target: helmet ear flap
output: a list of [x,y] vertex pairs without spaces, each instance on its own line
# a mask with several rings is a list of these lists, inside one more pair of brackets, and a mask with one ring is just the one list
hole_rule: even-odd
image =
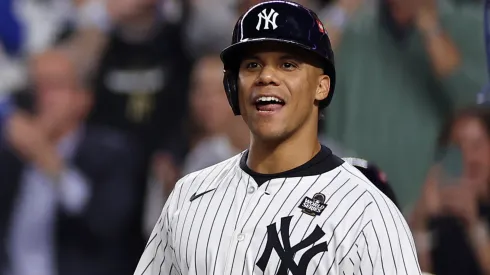
[[223,83],[226,94],[230,105],[235,116],[236,115],[240,115],[240,112],[238,100],[238,92],[237,79],[237,75],[235,72],[228,70],[225,69],[224,72]]

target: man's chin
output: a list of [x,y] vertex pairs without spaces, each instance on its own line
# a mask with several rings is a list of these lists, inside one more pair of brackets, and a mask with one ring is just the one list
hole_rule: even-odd
[[287,139],[287,134],[286,136],[285,131],[278,129],[273,129],[275,128],[260,126],[262,127],[252,128],[251,131],[255,141],[257,141],[269,143],[276,143],[281,142],[286,139]]
[[38,125],[46,130],[51,131],[55,130],[59,128],[62,128],[67,124],[66,119],[57,117],[55,116],[45,116],[38,120]]

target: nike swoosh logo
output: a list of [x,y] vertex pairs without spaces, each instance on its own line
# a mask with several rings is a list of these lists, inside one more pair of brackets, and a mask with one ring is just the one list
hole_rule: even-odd
[[215,190],[217,188],[213,188],[215,189],[208,190],[199,194],[197,194],[197,192],[193,194],[190,198],[190,202],[194,201],[196,199],[210,192]]

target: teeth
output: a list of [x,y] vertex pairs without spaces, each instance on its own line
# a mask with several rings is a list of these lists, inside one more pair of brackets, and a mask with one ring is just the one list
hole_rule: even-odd
[[278,99],[280,98],[272,97],[268,97],[262,96],[264,97],[259,97],[257,100],[257,102],[275,102],[282,103],[282,100]]

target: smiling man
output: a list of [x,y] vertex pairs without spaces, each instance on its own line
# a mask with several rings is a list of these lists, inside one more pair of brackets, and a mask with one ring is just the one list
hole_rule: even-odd
[[328,106],[332,98],[335,84],[335,70],[330,42],[322,24],[311,10],[293,2],[276,0],[258,4],[246,12],[236,24],[231,45],[223,51],[221,56],[225,67],[224,85],[233,113],[242,117],[250,129],[251,140],[249,149],[221,163],[190,174],[181,179],[170,196],[154,229],[135,274],[231,274],[235,275],[262,274],[298,275],[315,274],[394,274],[421,275],[411,234],[403,217],[392,202],[387,198],[356,169],[333,154],[331,150],[319,143],[317,135],[320,110]]

